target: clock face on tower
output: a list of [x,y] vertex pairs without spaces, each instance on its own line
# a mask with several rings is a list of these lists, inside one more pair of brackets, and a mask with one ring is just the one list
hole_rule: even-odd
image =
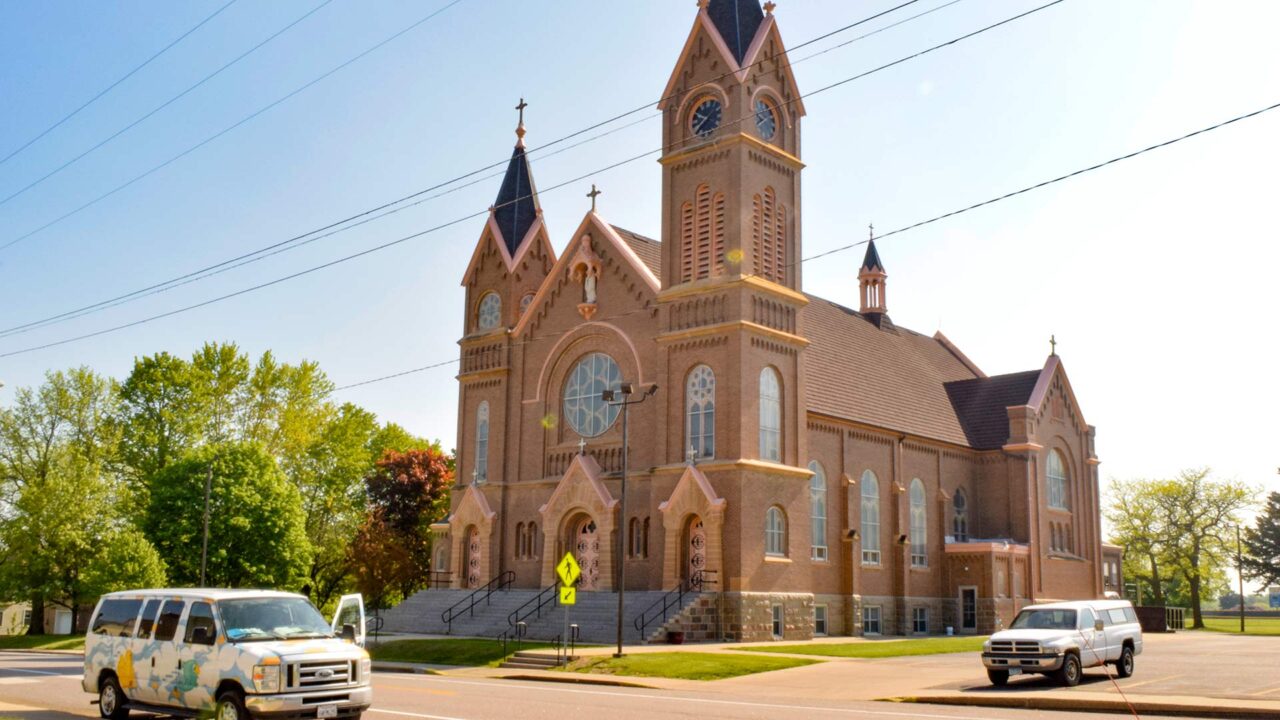
[[777,116],[771,104],[764,100],[757,100],[755,120],[758,131],[762,139],[767,141],[773,139],[776,133],[777,127]]
[[694,133],[704,139],[710,137],[720,125],[722,114],[722,105],[717,99],[707,99],[699,104],[694,111],[691,118],[691,127]]

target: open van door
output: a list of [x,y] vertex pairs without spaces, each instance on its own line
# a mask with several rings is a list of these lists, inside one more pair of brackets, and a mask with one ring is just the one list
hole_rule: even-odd
[[[362,595],[358,594],[343,595],[340,599],[332,621],[332,627],[335,633],[341,637],[345,637],[361,647],[365,646],[366,632],[366,621]],[[344,636],[344,632],[347,626],[351,626],[354,630],[354,636],[348,634]]]

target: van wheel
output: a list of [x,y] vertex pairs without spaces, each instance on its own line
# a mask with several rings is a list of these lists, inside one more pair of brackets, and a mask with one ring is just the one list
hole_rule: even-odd
[[989,669],[987,672],[988,678],[993,686],[1002,687],[1007,685],[1009,678],[1009,674],[1007,670],[1001,670]]
[[1121,678],[1128,678],[1133,674],[1134,668],[1134,653],[1132,648],[1125,646],[1122,650],[1121,656],[1116,664],[1117,672],[1117,676]]
[[99,698],[98,704],[101,717],[108,720],[125,720],[130,715],[127,706],[127,699],[116,677],[108,676],[100,683]]
[[252,720],[244,704],[243,698],[240,692],[235,690],[227,690],[218,696],[214,720]]
[[1055,674],[1056,680],[1062,685],[1066,687],[1073,687],[1078,685],[1081,679],[1082,673],[1082,669],[1081,662],[1078,656],[1073,653],[1067,653],[1064,658],[1062,667]]

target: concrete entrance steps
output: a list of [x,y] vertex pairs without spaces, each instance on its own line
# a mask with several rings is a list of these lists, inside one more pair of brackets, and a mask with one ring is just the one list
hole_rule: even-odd
[[542,653],[521,651],[516,653],[498,666],[502,669],[510,669],[551,670],[566,664],[563,658]]
[[[491,593],[487,605],[481,598],[471,613],[464,612],[454,619],[451,628],[441,621],[441,612],[470,595],[468,590],[430,589],[418,592],[384,614],[383,631],[392,633],[431,634],[495,638],[505,632],[514,632],[508,623],[508,616],[538,594],[538,590],[512,589]],[[610,592],[578,591],[576,605],[569,607],[569,623],[579,625],[578,643],[607,644],[616,641],[617,594]],[[628,591],[626,597],[623,643],[635,644],[665,637],[665,627],[649,624],[644,638],[634,626],[634,618],[666,594],[658,591]],[[565,632],[565,609],[560,606],[543,608],[541,616],[525,618],[527,640],[550,640]],[[669,622],[675,622],[681,613],[697,601],[698,595],[689,595],[683,608],[671,613]]]

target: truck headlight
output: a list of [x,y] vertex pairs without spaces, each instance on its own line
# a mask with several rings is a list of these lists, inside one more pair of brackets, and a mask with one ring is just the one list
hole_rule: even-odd
[[359,677],[363,683],[367,683],[371,682],[372,663],[370,657],[366,656],[360,660],[359,673]]
[[253,682],[256,693],[276,693],[280,691],[280,665],[255,665],[253,669]]

